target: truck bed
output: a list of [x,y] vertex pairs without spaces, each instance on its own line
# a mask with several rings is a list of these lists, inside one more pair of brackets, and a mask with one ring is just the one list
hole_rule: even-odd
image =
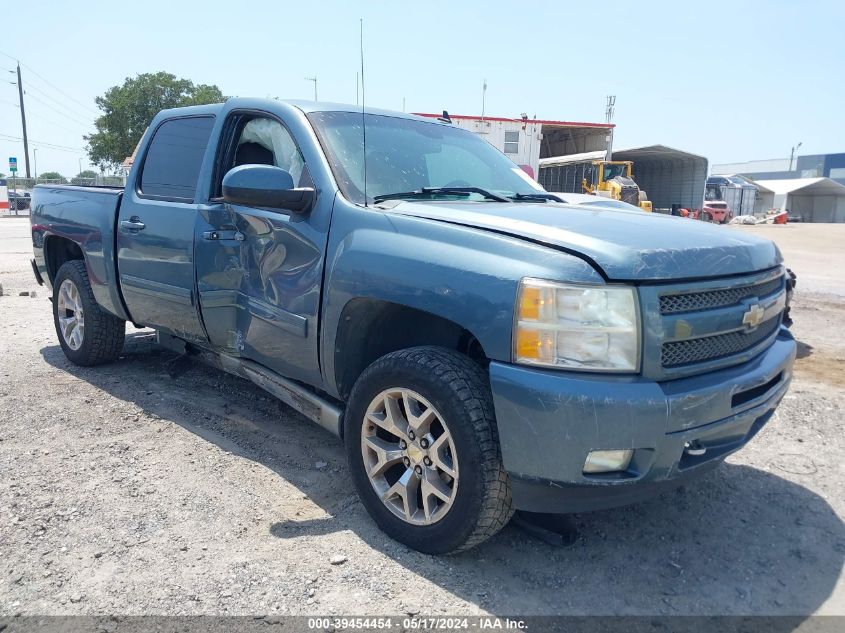
[[65,238],[78,245],[85,255],[90,280],[96,300],[103,308],[121,318],[128,318],[120,295],[119,282],[116,272],[116,222],[124,188],[109,186],[56,185],[40,184],[35,187],[32,195],[31,216],[34,238],[39,231],[49,227],[50,236],[44,245],[40,255],[36,253],[36,265],[43,278],[52,278],[56,271],[50,267],[51,240]]

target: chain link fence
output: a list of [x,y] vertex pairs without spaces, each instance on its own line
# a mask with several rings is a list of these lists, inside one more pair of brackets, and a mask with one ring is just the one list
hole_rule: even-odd
[[[122,175],[104,175],[100,174],[92,178],[81,178],[77,177],[57,179],[31,178],[18,177],[14,182],[18,190],[30,191],[37,184],[69,184],[83,186],[114,186],[121,187],[125,185],[126,177]],[[13,179],[9,176],[6,177],[10,191],[13,187]]]
[[7,188],[8,200],[8,208],[0,207],[0,215],[27,215],[30,209],[32,188],[36,185],[55,185],[102,186],[125,187],[126,177],[122,175],[100,175],[90,178],[83,178],[75,177],[71,178],[53,179],[16,177],[18,178],[4,177]]

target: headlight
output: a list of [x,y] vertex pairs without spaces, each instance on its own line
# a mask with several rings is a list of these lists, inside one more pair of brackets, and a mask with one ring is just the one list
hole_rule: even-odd
[[519,363],[583,370],[629,372],[637,371],[639,363],[639,324],[635,289],[629,286],[577,286],[527,278],[522,280],[519,287],[514,338],[514,359]]

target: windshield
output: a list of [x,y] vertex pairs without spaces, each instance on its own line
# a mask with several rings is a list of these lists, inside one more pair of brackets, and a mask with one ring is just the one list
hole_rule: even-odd
[[722,196],[721,187],[717,185],[713,184],[707,184],[705,191],[705,201],[721,200]]
[[610,180],[616,177],[622,177],[626,176],[626,164],[605,164],[604,169],[604,180]]
[[[506,196],[544,192],[542,188],[503,154],[481,138],[470,132],[442,124],[381,115],[366,114],[367,172],[366,192],[368,203],[375,197],[404,192],[411,192],[430,187],[474,187]],[[363,126],[361,114],[352,112],[311,112],[308,116],[324,149],[335,177],[345,197],[359,204],[364,204]],[[460,195],[461,199],[484,200],[484,195],[473,193]],[[449,197],[449,192],[442,192],[441,197]]]

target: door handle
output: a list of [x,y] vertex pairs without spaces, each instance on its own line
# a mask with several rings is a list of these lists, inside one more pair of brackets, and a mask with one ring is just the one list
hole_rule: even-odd
[[146,225],[136,216],[132,216],[129,220],[125,220],[121,221],[120,225],[121,229],[131,232],[137,232],[146,228]]
[[242,232],[235,230],[213,230],[203,232],[202,235],[203,239],[211,241],[226,240],[244,241],[245,237]]

